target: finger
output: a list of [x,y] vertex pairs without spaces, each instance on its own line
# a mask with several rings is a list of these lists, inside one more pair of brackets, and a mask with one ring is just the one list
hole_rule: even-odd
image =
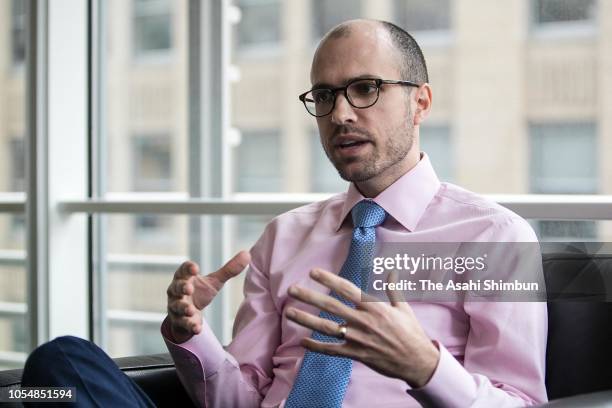
[[339,324],[333,321],[319,317],[295,308],[289,307],[285,313],[288,319],[294,322],[312,330],[315,330],[321,333],[329,336],[338,337],[340,333]]
[[301,344],[306,349],[316,352],[326,354],[332,356],[341,356],[356,359],[357,355],[355,349],[350,346],[349,343],[331,343],[318,341],[308,337],[302,339]]
[[172,313],[174,316],[179,317],[186,316],[190,316],[194,315],[197,311],[194,305],[187,301],[183,299],[171,302],[168,303],[168,311]]
[[[406,303],[403,293],[399,290],[393,290],[389,289],[390,285],[386,285],[385,290],[390,302],[391,306],[397,307],[401,305]],[[391,271],[388,276],[387,281],[389,283],[393,283],[396,288],[399,281],[397,271]]]
[[376,300],[375,298],[362,292],[358,287],[351,282],[330,272],[316,268],[309,273],[311,277],[318,282],[331,289],[345,299],[350,301],[359,309],[366,310],[372,306],[367,304]]
[[294,285],[290,287],[288,291],[289,295],[296,299],[342,318],[348,322],[357,323],[361,324],[358,312],[354,309],[344,304],[338,300],[328,295]]
[[171,326],[173,331],[175,332],[197,334],[201,331],[201,322],[195,317],[183,317],[171,321]]
[[211,281],[216,290],[220,290],[224,283],[228,280],[236,276],[242,272],[250,262],[250,254],[246,251],[241,251],[237,254],[218,270],[206,276],[211,279]]
[[176,270],[174,275],[174,279],[186,279],[199,273],[199,266],[194,262],[190,261],[186,261]]
[[180,279],[174,279],[171,283],[167,291],[168,296],[174,298],[180,298],[185,295],[189,295],[193,294],[194,287],[192,283],[186,280]]

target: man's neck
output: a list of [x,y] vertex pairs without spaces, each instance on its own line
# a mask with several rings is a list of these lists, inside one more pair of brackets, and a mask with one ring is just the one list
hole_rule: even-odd
[[416,166],[420,160],[420,153],[416,153],[416,157],[412,158],[407,156],[406,160],[387,169],[380,174],[372,178],[362,182],[354,182],[355,186],[362,195],[367,198],[373,198],[377,196]]

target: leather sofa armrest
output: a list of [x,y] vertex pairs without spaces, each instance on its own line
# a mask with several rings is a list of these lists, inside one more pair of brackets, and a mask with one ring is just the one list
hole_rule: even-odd
[[539,405],[537,407],[558,408],[590,407],[588,408],[611,407],[612,405],[612,390],[608,390],[592,393],[584,394],[563,398],[553,400],[545,404]]

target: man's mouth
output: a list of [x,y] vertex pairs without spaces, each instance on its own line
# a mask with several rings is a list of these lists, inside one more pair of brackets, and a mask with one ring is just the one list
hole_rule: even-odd
[[363,141],[352,141],[350,142],[344,142],[337,145],[338,148],[343,149],[347,149],[353,147],[362,145],[367,143],[369,142]]
[[334,142],[334,147],[338,149],[345,150],[353,149],[368,143],[370,141],[361,137],[353,136],[338,136]]

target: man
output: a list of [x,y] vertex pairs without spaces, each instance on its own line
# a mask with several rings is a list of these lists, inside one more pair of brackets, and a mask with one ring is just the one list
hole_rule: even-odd
[[[430,112],[432,97],[423,56],[416,42],[406,32],[387,22],[356,20],[340,24],[324,37],[314,56],[311,72],[312,89],[300,96],[308,112],[317,118],[322,146],[341,176],[352,183],[346,193],[289,212],[274,219],[249,253],[242,251],[219,270],[204,277],[193,262],[181,264],[168,288],[168,316],[160,327],[182,383],[196,405],[211,407],[398,407],[417,406],[464,407],[519,406],[545,401],[544,362],[547,328],[546,303],[529,302],[404,302],[399,295],[389,290],[389,303],[369,302],[361,295],[368,281],[367,270],[375,242],[536,242],[536,237],[528,224],[517,215],[492,202],[453,185],[439,182],[426,154],[419,151],[419,127]],[[112,360],[94,344],[74,337],[60,337],[34,350],[25,364],[21,386],[76,386],[78,406],[154,406],[145,393],[116,367]],[[248,265],[244,300],[236,317],[233,342],[224,349],[202,319],[202,312],[227,280],[239,274]]]
[[[250,252],[241,252],[218,271],[203,277],[194,263],[186,262],[177,270],[168,290],[168,315],[161,330],[182,382],[195,403],[209,407],[343,406],[347,407],[466,406],[519,406],[545,401],[544,360],[547,329],[546,303],[418,302],[409,304],[390,292],[390,303],[361,301],[364,278],[354,271],[365,247],[375,242],[534,242],[536,238],[526,221],[501,206],[451,184],[439,182],[426,154],[419,153],[419,128],[430,112],[432,96],[423,55],[411,36],[390,23],[357,19],[339,25],[326,35],[315,52],[311,70],[312,89],[300,97],[309,113],[316,116],[323,148],[343,179],[352,182],[347,193],[285,213],[272,221]],[[236,318],[232,342],[224,350],[202,318],[202,312],[227,280],[240,273],[248,265],[244,300]]]

